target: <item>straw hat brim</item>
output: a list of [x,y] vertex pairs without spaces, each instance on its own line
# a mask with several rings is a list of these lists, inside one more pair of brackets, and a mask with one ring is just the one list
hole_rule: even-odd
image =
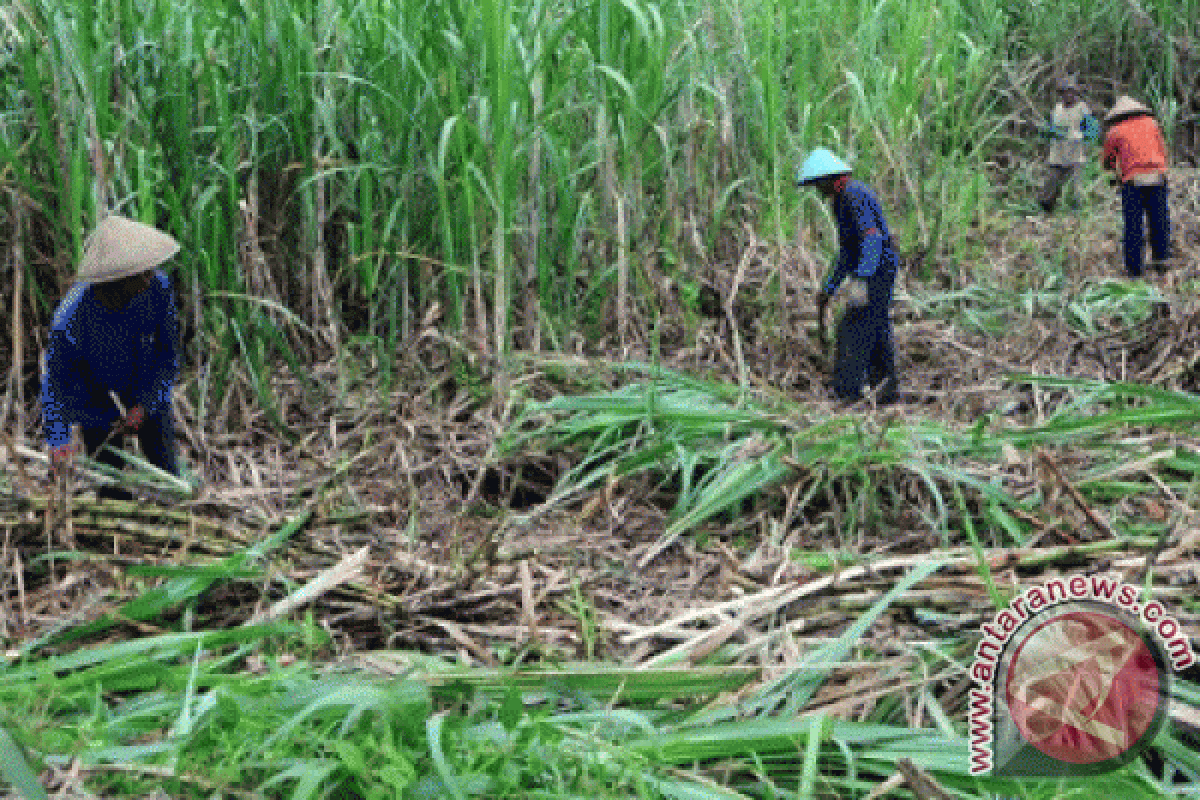
[[77,281],[94,283],[114,281],[152,270],[175,255],[181,247],[173,237],[151,226],[117,215],[111,215],[102,219],[85,243],[85,251],[76,276]]
[[851,167],[826,148],[816,148],[806,158],[796,177],[797,186],[809,186],[821,180],[853,173]]
[[1115,102],[1113,106],[1107,113],[1104,118],[1106,122],[1112,122],[1124,117],[1141,114],[1152,114],[1152,112],[1148,107],[1128,96],[1122,95]]

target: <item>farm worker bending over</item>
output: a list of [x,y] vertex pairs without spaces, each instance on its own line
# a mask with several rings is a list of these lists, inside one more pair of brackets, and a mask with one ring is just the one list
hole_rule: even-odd
[[1089,108],[1079,97],[1079,86],[1072,77],[1066,77],[1057,82],[1059,99],[1052,112],[1050,126],[1043,131],[1052,138],[1047,159],[1048,174],[1039,203],[1046,213],[1054,211],[1063,189],[1087,160],[1086,143],[1097,141],[1099,134],[1098,125]]
[[890,310],[898,261],[897,253],[878,199],[868,187],[851,177],[851,168],[827,149],[816,149],[809,154],[801,168],[797,181],[799,186],[813,185],[830,202],[837,221],[839,252],[836,263],[817,295],[818,314],[823,327],[828,303],[849,275],[847,310],[839,326],[833,388],[839,400],[853,401],[859,398],[866,383],[878,389],[878,402],[895,402],[898,384],[895,369]]
[[1166,146],[1160,129],[1148,108],[1127,96],[1120,96],[1104,118],[1108,128],[1104,141],[1102,160],[1105,169],[1115,169],[1120,182],[1124,224],[1124,260],[1128,276],[1137,277],[1142,274],[1144,241],[1143,217],[1148,217],[1153,260],[1152,265],[1157,271],[1165,271],[1169,256],[1170,232],[1166,172]]
[[[57,472],[72,460],[71,425],[80,424],[87,454],[118,469],[122,463],[118,455],[101,445],[120,446],[126,434],[136,435],[149,463],[177,475],[170,396],[179,367],[177,317],[170,283],[166,275],[155,268],[180,250],[174,238],[149,226],[115,215],[104,218],[88,239],[75,283],[59,306],[52,320],[42,394],[44,428],[53,467]],[[107,487],[100,492],[101,497],[129,499],[129,493]]]

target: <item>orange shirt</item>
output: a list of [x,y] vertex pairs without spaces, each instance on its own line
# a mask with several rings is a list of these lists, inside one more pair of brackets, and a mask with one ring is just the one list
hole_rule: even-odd
[[1139,115],[1117,122],[1106,134],[1103,151],[1103,163],[1106,168],[1116,168],[1121,181],[1125,182],[1138,175],[1166,173],[1166,147],[1160,129],[1151,115]]

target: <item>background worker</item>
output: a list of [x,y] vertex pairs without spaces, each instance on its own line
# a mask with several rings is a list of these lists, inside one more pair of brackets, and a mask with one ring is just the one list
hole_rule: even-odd
[[[121,446],[127,433],[136,436],[148,462],[172,474],[178,474],[170,398],[179,367],[178,326],[173,294],[167,276],[155,268],[178,252],[179,246],[171,236],[149,226],[115,215],[103,219],[88,239],[75,283],[58,307],[52,321],[42,393],[44,431],[54,469],[58,471],[72,462],[71,425],[80,425],[87,454],[102,463],[119,469],[123,464],[115,450],[101,449],[106,442],[114,449]],[[100,490],[100,497],[129,499],[128,491],[106,487]]]
[[828,150],[820,148],[812,151],[802,165],[797,181],[799,186],[814,186],[830,203],[837,222],[839,253],[834,266],[817,295],[818,314],[823,327],[828,304],[846,278],[851,277],[847,290],[847,310],[838,328],[837,357],[834,370],[833,389],[838,398],[844,401],[858,400],[866,384],[876,389],[878,402],[888,403],[896,401],[898,383],[895,368],[890,310],[898,261],[893,241],[878,198],[865,184],[851,177],[852,168]]
[[1080,98],[1079,86],[1071,76],[1058,80],[1056,85],[1058,100],[1053,110],[1049,126],[1043,129],[1044,133],[1052,139],[1047,158],[1047,178],[1038,202],[1047,214],[1054,210],[1065,186],[1076,176],[1079,169],[1087,160],[1087,144],[1098,139],[1098,125],[1088,106]]
[[1127,274],[1132,278],[1142,275],[1144,252],[1144,218],[1149,220],[1152,266],[1159,272],[1165,271],[1170,254],[1170,230],[1166,174],[1167,164],[1166,146],[1161,130],[1147,107],[1128,96],[1120,96],[1105,117],[1107,129],[1103,146],[1102,161],[1105,168],[1115,170],[1119,181],[1124,223],[1124,261]]

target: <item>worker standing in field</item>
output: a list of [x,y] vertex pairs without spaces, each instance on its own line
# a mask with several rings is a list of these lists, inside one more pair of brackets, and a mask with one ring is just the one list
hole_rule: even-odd
[[1125,268],[1129,277],[1139,277],[1143,272],[1144,244],[1144,220],[1148,219],[1153,268],[1160,272],[1165,271],[1170,257],[1170,230],[1166,174],[1167,164],[1166,146],[1161,130],[1147,107],[1128,96],[1120,96],[1105,117],[1106,129],[1102,158],[1104,168],[1115,170],[1120,186],[1124,225],[1123,243]]
[[870,188],[852,177],[850,167],[827,149],[817,148],[809,154],[802,165],[797,181],[799,186],[814,186],[831,204],[837,223],[839,250],[836,262],[817,294],[818,315],[823,329],[828,303],[848,276],[847,309],[838,327],[837,352],[833,381],[834,392],[843,402],[860,399],[865,384],[875,388],[877,402],[890,403],[896,401],[898,384],[896,373],[890,311],[898,262],[898,256],[880,203]]
[[[50,331],[42,395],[44,431],[55,472],[67,467],[72,459],[71,427],[79,424],[86,453],[100,462],[117,468],[123,463],[113,448],[120,447],[126,435],[136,436],[148,462],[172,474],[178,474],[170,398],[179,367],[177,314],[170,282],[165,274],[156,268],[180,250],[174,238],[152,227],[114,214],[103,219],[88,239],[75,283],[56,310]],[[100,497],[129,499],[127,491],[105,487]]]
[[1076,176],[1079,168],[1087,162],[1087,145],[1098,140],[1098,125],[1088,106],[1080,98],[1079,86],[1073,78],[1067,77],[1057,81],[1058,100],[1051,115],[1050,125],[1043,130],[1052,139],[1047,159],[1047,178],[1038,202],[1047,214],[1054,210],[1064,189]]

